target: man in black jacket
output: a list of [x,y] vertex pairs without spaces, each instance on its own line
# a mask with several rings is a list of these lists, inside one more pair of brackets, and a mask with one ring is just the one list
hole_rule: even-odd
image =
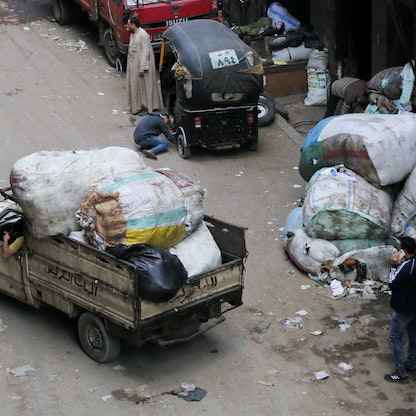
[[[392,310],[392,318],[389,339],[392,348],[395,365],[395,371],[390,374],[385,374],[384,379],[391,382],[406,383],[410,381],[406,372],[412,372],[416,370],[416,365],[415,361],[416,355],[416,259],[415,255],[416,249],[416,243],[414,239],[409,237],[403,237],[400,241],[399,251],[393,254],[391,258],[392,267],[389,276],[389,286],[392,292],[390,303]],[[408,342],[407,355],[406,360],[403,348],[403,336],[407,331]]]

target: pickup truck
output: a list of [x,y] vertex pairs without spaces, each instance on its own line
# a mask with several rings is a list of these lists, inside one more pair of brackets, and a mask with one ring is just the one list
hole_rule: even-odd
[[[55,308],[68,316],[78,320],[78,335],[81,346],[87,356],[100,363],[110,362],[119,355],[122,341],[138,346],[151,341],[163,346],[189,340],[225,320],[224,313],[242,304],[244,262],[247,256],[245,241],[245,228],[227,223],[206,215],[205,221],[222,254],[222,265],[208,272],[188,277],[187,282],[171,300],[161,303],[154,303],[141,298],[138,292],[135,265],[63,235],[37,239],[25,229],[25,245],[13,256],[6,260],[0,257],[0,292],[26,303],[36,308],[45,307]],[[9,197],[0,202],[0,230],[3,234],[11,224],[24,219],[24,212],[5,190],[0,189],[0,194]]]

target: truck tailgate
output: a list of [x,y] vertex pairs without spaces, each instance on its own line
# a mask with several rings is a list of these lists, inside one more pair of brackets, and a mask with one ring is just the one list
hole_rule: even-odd
[[177,312],[191,304],[196,305],[202,301],[211,301],[216,298],[220,298],[227,292],[234,290],[241,291],[243,287],[243,265],[242,260],[237,258],[224,264],[220,267],[209,272],[194,276],[193,279],[199,283],[195,286],[185,285],[179,290],[175,297],[164,303],[154,303],[144,300],[141,301],[141,320],[143,321],[157,315],[165,313],[169,311],[173,311]]

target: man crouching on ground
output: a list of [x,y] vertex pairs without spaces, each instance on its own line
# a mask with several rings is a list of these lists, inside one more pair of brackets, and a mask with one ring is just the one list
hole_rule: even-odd
[[141,147],[142,151],[145,156],[157,160],[157,154],[166,151],[168,148],[168,144],[158,136],[163,133],[168,141],[172,143],[176,143],[175,133],[169,129],[168,125],[169,123],[169,118],[168,114],[162,114],[158,111],[154,111],[142,119],[137,125],[134,132],[134,142]]

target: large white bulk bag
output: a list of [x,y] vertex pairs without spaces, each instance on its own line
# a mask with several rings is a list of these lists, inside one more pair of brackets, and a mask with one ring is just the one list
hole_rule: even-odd
[[303,210],[303,220],[306,231],[311,237],[331,240],[354,239],[384,239],[389,233],[393,200],[389,193],[370,184],[353,171],[340,166],[329,168],[324,168],[315,173],[308,184]]
[[80,204],[87,196],[92,188],[100,181],[105,178],[118,178],[128,173],[139,172],[147,167],[140,156],[135,151],[121,147],[110,147],[102,149],[71,151],[40,151],[19,159],[13,166],[10,175],[10,182],[14,196],[25,213],[25,218],[33,234],[39,238],[61,234],[68,234],[72,231],[81,229],[76,219],[75,214]]
[[299,173],[307,182],[315,172],[321,168],[341,164],[354,171],[369,182],[378,187],[398,183],[407,177],[412,171],[416,164],[416,148],[415,143],[416,121],[416,114],[408,113],[404,115],[378,114],[348,114],[331,117],[322,120],[314,128],[309,131],[301,148],[301,153],[299,165]]

